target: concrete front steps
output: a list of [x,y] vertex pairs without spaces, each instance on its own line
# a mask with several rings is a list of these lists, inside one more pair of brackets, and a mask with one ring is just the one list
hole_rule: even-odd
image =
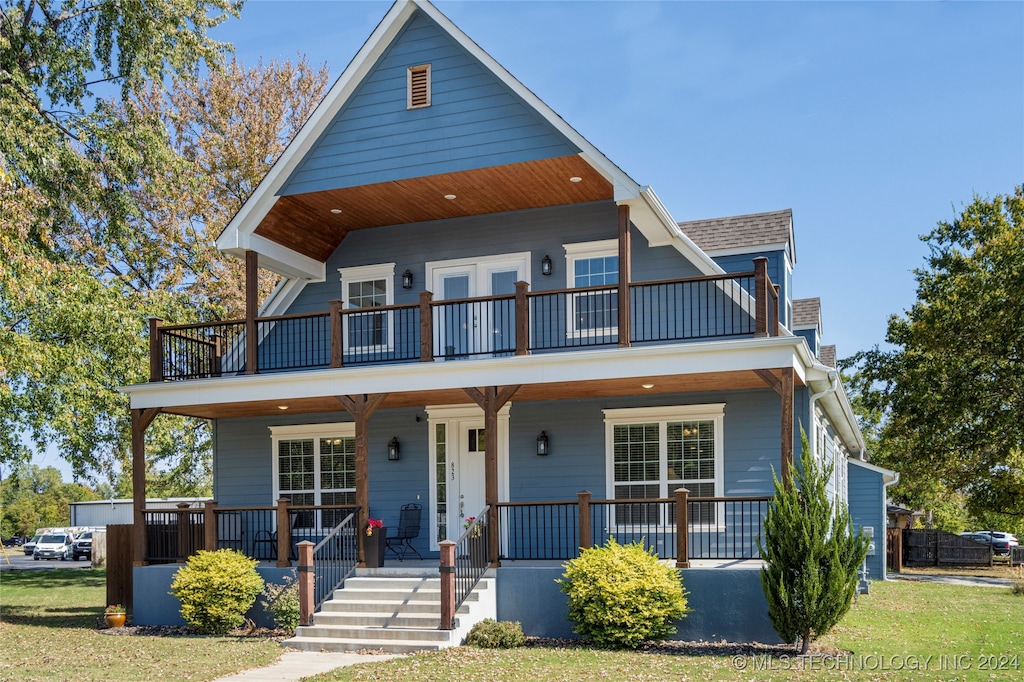
[[450,631],[440,630],[440,579],[437,569],[360,569],[313,615],[313,625],[298,627],[294,637],[283,642],[284,646],[311,651],[340,652],[366,650],[381,650],[391,653],[409,653],[422,650],[435,650],[461,644],[472,625],[486,618],[495,618],[496,612],[493,570],[489,571],[457,611],[455,629]]

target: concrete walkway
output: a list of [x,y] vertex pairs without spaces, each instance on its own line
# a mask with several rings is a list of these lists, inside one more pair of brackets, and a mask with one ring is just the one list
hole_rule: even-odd
[[368,662],[380,662],[400,656],[393,654],[372,655],[352,653],[310,652],[286,648],[281,658],[275,663],[265,667],[253,669],[217,679],[215,682],[296,682],[302,678],[326,672],[341,667]]
[[1011,579],[982,576],[956,575],[922,574],[890,574],[890,576],[900,580],[927,582],[958,585],[1003,588],[1008,588],[1012,586]]

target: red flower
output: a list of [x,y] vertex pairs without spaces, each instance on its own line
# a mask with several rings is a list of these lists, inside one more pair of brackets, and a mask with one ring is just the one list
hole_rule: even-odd
[[369,537],[373,536],[374,529],[383,528],[383,521],[380,519],[368,518],[367,525],[365,531],[366,536]]

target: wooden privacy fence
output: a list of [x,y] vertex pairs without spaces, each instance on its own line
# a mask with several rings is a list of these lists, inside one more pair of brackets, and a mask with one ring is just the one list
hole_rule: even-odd
[[106,604],[120,604],[126,607],[129,611],[133,611],[132,596],[132,589],[133,525],[107,525],[106,530]]
[[886,544],[887,566],[888,570],[896,572],[901,572],[903,565],[903,542],[902,529],[896,527],[886,528]]
[[992,565],[992,551],[990,546],[938,529],[904,529],[902,533],[903,547],[903,564],[909,567],[922,566],[955,565]]

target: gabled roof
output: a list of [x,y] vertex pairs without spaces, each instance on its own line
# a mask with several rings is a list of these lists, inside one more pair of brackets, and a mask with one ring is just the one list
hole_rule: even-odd
[[[410,22],[421,12],[524,102],[543,120],[580,151],[576,157],[611,186],[610,196],[617,204],[630,206],[630,218],[651,245],[672,245],[706,274],[723,273],[722,269],[683,234],[650,187],[640,186],[491,57],[426,0],[397,0],[270,171],[217,239],[218,249],[240,256],[247,250],[257,251],[261,265],[289,277],[320,281],[325,278],[324,253],[330,253],[332,240],[344,238],[327,230],[288,239],[284,236],[294,229],[280,226],[282,217],[290,212],[310,226],[324,221],[311,207],[324,208],[332,198],[320,191],[302,195],[280,196],[287,182],[370,72]],[[380,192],[391,188],[364,184],[376,205],[387,205],[389,196]],[[450,217],[436,212],[430,219]],[[312,203],[299,203],[303,197],[309,197]],[[356,192],[360,188],[347,188],[346,192]]]
[[825,346],[821,346],[819,350],[819,360],[825,365],[834,369],[837,369],[836,350],[836,345],[827,345]]
[[793,329],[817,329],[822,332],[820,297],[812,297],[814,298],[797,299],[793,301]]
[[796,261],[792,214],[791,208],[777,211],[715,218],[682,222],[678,223],[679,228],[705,252],[713,256],[747,253],[770,250],[788,250],[794,262]]

